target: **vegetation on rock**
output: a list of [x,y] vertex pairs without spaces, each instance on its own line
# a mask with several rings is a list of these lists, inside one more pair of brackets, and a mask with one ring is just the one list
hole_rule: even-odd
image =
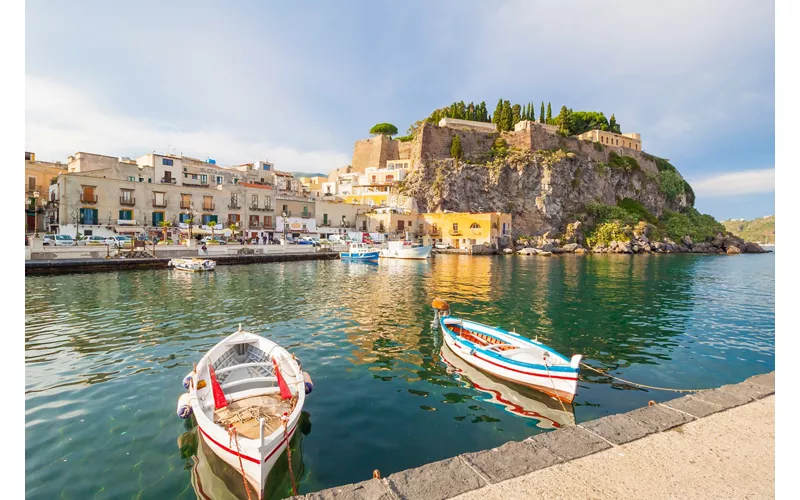
[[700,213],[693,207],[688,207],[683,213],[670,210],[665,210],[662,216],[661,221],[667,235],[674,240],[679,241],[683,236],[688,235],[695,241],[704,241],[713,238],[718,233],[726,234],[725,227],[710,215]]
[[457,160],[461,158],[463,152],[459,135],[455,134],[452,140],[450,149],[451,157]]
[[765,243],[775,243],[775,216],[771,215],[748,221],[740,220],[733,220],[723,221],[722,223],[727,230],[737,236],[749,241]]
[[386,135],[390,136],[397,135],[398,131],[397,127],[392,124],[388,123],[378,123],[371,128],[369,132],[372,135]]
[[627,228],[622,226],[618,220],[599,224],[594,230],[586,239],[587,243],[592,247],[602,244],[607,245],[613,241],[624,241],[630,239],[630,232]]
[[622,156],[612,151],[609,154],[609,160],[608,165],[613,169],[617,169],[622,170],[629,172],[640,170],[640,167],[638,163],[635,158],[628,156]]

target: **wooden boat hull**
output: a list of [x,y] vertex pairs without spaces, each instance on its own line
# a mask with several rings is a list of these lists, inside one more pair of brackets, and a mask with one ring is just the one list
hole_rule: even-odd
[[[463,325],[475,325],[491,330],[508,334],[497,329],[476,323],[464,321],[449,317],[443,317],[439,320],[441,330],[446,344],[457,356],[474,367],[496,377],[540,391],[565,403],[571,404],[577,392],[578,369],[570,366],[551,366],[543,364],[526,363],[507,359],[495,352],[484,349],[479,345],[464,338],[450,328],[446,322],[460,321]],[[533,341],[527,339],[519,338],[533,345]],[[547,350],[563,358],[554,351]]]

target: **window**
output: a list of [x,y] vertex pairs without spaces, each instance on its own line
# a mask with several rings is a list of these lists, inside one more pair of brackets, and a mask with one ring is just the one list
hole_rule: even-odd
[[188,220],[190,220],[190,216],[191,215],[182,213],[180,214],[179,215],[179,222],[182,223],[188,223]]
[[36,182],[36,178],[34,177],[28,177],[28,190],[31,191],[35,191]]
[[264,216],[264,224],[265,228],[269,228],[273,227],[272,221],[272,217],[270,216]]
[[398,220],[397,225],[397,230],[400,231],[404,231],[405,227],[405,221],[401,220]]
[[152,215],[152,225],[154,226],[158,226],[160,222],[164,222],[164,213],[163,211],[159,211],[157,212],[153,212]]
[[619,139],[616,139],[616,145],[619,145]]
[[169,166],[173,166],[173,161],[172,159],[162,158],[162,165]]
[[171,171],[165,171],[164,174],[164,178],[165,182],[171,182],[172,178]]
[[150,178],[148,178],[148,183],[152,183],[152,179]]
[[197,180],[198,177],[197,174],[192,174],[191,177],[193,180]]
[[188,178],[188,173],[184,173],[183,176],[184,174],[184,178]]
[[205,226],[206,225],[210,222],[217,222],[217,215],[209,214],[203,214],[202,217],[202,222]]
[[323,225],[327,225],[328,223],[328,214],[326,213],[324,214],[323,215]]
[[228,220],[235,223],[240,221],[240,215],[238,214],[229,214],[228,216]]
[[208,183],[208,177],[206,174],[202,174],[201,173],[200,178],[201,183],[206,184]]
[[308,207],[304,205],[303,208],[303,216],[308,216],[309,214]]
[[253,194],[251,197],[251,206],[254,207],[258,207],[258,196],[257,194]]
[[470,227],[470,228],[474,230],[476,229],[480,229],[481,226],[477,223],[472,223]]
[[89,225],[95,225],[99,224],[98,219],[98,210],[93,208],[80,208],[79,219],[80,217],[79,223]]
[[287,212],[288,214],[288,205],[284,204],[282,210],[283,212]]
[[286,180],[286,185],[285,189],[287,190],[291,190],[291,180],[289,179]]
[[249,224],[251,227],[260,225],[259,224],[260,216],[256,215],[250,215],[249,220]]
[[216,178],[216,182],[219,184],[223,184],[223,177],[221,176],[217,176]]
[[267,195],[265,198],[265,207],[267,210],[271,210],[272,207],[270,206],[272,205],[270,196],[269,198]]
[[136,181],[136,177],[134,176],[128,176],[128,181],[134,182]]
[[236,193],[232,193],[231,196],[231,206],[235,207],[238,206],[238,196]]
[[377,178],[374,174],[371,179],[372,184],[377,182]]
[[165,198],[164,193],[160,192],[156,192],[155,194],[154,192],[154,201],[156,205],[164,205],[165,203]]
[[144,178],[139,178],[139,180],[138,178],[139,182],[144,182]]
[[133,220],[133,214],[132,210],[119,210],[119,219],[122,220]]
[[394,180],[394,176],[392,175],[387,175],[385,178],[386,182],[393,182]]
[[453,231],[456,232],[458,231],[458,223],[453,223]]

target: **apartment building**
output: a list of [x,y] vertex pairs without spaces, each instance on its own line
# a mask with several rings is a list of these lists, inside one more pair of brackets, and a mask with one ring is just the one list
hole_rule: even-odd
[[44,232],[48,227],[48,220],[46,216],[46,210],[49,186],[54,179],[66,171],[66,165],[56,162],[36,161],[34,152],[25,152],[25,217],[26,233]]
[[626,148],[641,151],[642,147],[641,135],[637,133],[616,134],[616,133],[596,129],[584,133],[577,136],[578,139],[596,142],[608,146]]

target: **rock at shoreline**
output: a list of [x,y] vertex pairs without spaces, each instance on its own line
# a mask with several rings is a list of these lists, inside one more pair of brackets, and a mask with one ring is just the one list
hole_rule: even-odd
[[742,250],[736,246],[729,246],[726,251],[727,255],[741,254]]
[[561,250],[565,252],[571,253],[576,251],[580,246],[579,244],[575,243],[570,243],[561,247]]

